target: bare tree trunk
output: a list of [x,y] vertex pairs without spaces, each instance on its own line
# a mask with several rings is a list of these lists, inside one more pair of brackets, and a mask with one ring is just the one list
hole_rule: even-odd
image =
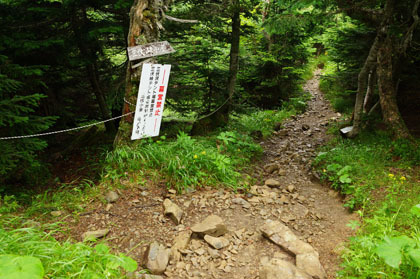
[[351,132],[349,132],[348,137],[352,138],[357,136],[360,132],[362,119],[364,98],[364,95],[367,90],[367,87],[369,74],[376,65],[378,49],[379,47],[379,35],[377,35],[367,57],[363,66],[358,76],[358,86],[353,116],[353,128]]
[[[158,41],[160,33],[159,29],[161,17],[159,15],[159,7],[156,6],[159,1],[149,0],[134,0],[133,4],[130,11],[130,25],[127,40],[127,46],[129,47]],[[125,100],[135,105],[137,97],[136,85],[139,81],[141,67],[134,69],[131,68],[131,62],[127,61],[127,65],[125,87]],[[133,119],[133,115],[129,115],[121,120],[118,132],[114,141],[114,146],[130,142]],[[124,114],[136,109],[125,102],[123,110]]]

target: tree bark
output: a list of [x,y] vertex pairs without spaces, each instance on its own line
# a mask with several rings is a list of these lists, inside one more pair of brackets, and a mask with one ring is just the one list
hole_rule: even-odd
[[380,103],[384,121],[396,137],[410,139],[411,136],[400,114],[397,102],[397,92],[395,78],[394,74],[393,43],[391,38],[387,37],[383,45],[378,52],[378,67],[377,71],[378,77],[378,84],[380,99]]
[[[105,99],[105,95],[100,86],[98,77],[97,72],[97,68],[93,65],[95,64],[88,64],[86,68],[87,68],[88,76],[97,101],[102,115],[103,120],[111,118],[111,113],[106,103]],[[109,133],[113,134],[117,131],[116,130],[115,124],[111,121],[105,123],[106,131]]]
[[379,45],[379,33],[376,37],[363,66],[358,76],[358,86],[353,116],[353,128],[351,132],[349,132],[348,137],[353,138],[357,136],[360,132],[361,128],[363,111],[364,95],[367,90],[367,87],[369,74],[374,68],[376,64]]
[[[160,33],[159,29],[161,17],[159,14],[160,7],[157,6],[158,1],[150,0],[134,0],[134,1],[129,13],[130,19],[130,25],[127,40],[127,46],[129,47],[158,41]],[[130,61],[127,61],[127,65],[125,87],[125,100],[135,105],[137,97],[136,84],[138,82],[141,75],[141,66],[134,69],[131,68],[132,64]],[[129,115],[121,120],[117,134],[114,141],[114,146],[120,145],[130,142],[131,130],[132,132],[133,115]],[[136,109],[125,102],[123,109],[123,114],[127,113]]]
[[232,36],[230,52],[229,76],[227,86],[228,98],[231,100],[227,103],[229,104],[226,113],[227,119],[232,105],[232,100],[235,90],[236,83],[239,66],[239,58],[240,36],[240,26],[241,22],[240,19],[239,0],[234,1],[236,6],[235,9],[234,14],[232,18]]

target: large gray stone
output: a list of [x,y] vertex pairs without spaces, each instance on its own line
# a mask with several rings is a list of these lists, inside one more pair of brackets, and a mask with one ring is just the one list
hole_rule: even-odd
[[191,227],[191,230],[195,233],[202,237],[204,237],[204,235],[208,235],[216,237],[224,235],[227,231],[227,228],[220,216],[214,215],[210,215],[202,221],[202,222]]
[[296,255],[296,266],[301,269],[303,270],[310,275],[315,279],[322,279],[326,278],[326,273],[319,260],[319,254],[315,251],[313,251],[315,252]]
[[179,208],[179,206],[174,203],[170,200],[169,199],[165,199],[163,204],[164,208],[164,214],[168,216],[176,225],[180,224],[183,215],[183,211]]
[[144,260],[145,266],[152,274],[156,274],[159,275],[164,273],[168,264],[169,260],[169,250],[167,249],[162,245],[156,242],[152,242],[154,243],[151,243],[146,251]]

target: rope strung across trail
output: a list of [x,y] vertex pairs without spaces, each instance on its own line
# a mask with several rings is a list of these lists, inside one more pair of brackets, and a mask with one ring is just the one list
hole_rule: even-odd
[[78,130],[97,125],[101,124],[118,119],[129,115],[134,113],[135,112],[130,112],[125,114],[102,121],[93,123],[78,127],[72,128],[56,131],[49,132],[36,134],[30,135],[18,136],[4,137],[0,137],[0,140],[4,140],[19,139],[36,137],[45,136],[49,135],[63,133]]
[[[28,138],[45,136],[55,134],[64,133],[72,131],[78,130],[97,125],[101,124],[121,118],[122,118],[129,115],[134,113],[134,111],[133,111],[122,115],[105,120],[98,122],[93,123],[78,127],[72,128],[56,131],[49,132],[36,134],[19,136],[4,137],[0,137],[0,140],[4,140],[21,139]],[[232,94],[231,96],[226,99],[225,102],[214,111],[195,120],[196,121],[202,120],[203,119],[212,115],[222,108],[233,96]],[[125,102],[130,105],[135,106],[135,104],[133,104],[128,101],[124,98],[124,102]]]

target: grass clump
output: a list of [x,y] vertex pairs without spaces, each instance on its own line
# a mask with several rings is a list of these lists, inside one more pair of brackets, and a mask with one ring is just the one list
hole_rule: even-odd
[[134,171],[149,169],[156,170],[166,178],[168,182],[168,186],[173,186],[180,191],[202,185],[215,185],[219,183],[235,189],[241,186],[241,175],[238,170],[238,167],[249,161],[253,155],[261,153],[262,151],[260,146],[254,143],[250,137],[236,132],[222,132],[215,137],[209,138],[193,138],[183,133],[179,134],[176,140],[168,141],[146,141],[134,146],[123,146],[108,154],[106,161],[107,165],[105,169],[107,173],[115,173],[114,178],[123,175],[127,170]]
[[94,247],[91,247],[83,243],[73,243],[69,241],[65,241],[61,243],[54,239],[53,235],[59,231],[59,224],[57,223],[45,226],[41,229],[33,226],[33,222],[25,222],[24,218],[13,216],[2,216],[0,223],[0,272],[1,278],[93,278],[124,278],[124,271],[135,271],[137,268],[137,263],[132,259],[123,254],[113,255],[105,244],[99,244]]

